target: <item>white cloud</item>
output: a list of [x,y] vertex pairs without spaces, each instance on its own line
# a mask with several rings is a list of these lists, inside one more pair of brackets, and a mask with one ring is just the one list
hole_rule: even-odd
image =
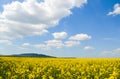
[[84,50],[94,50],[95,48],[91,46],[86,46],[85,45]]
[[[45,44],[33,44],[27,43],[23,43],[21,47],[18,48],[23,49],[28,49],[24,47],[33,47],[38,49],[42,49],[47,50],[48,48]],[[49,49],[50,49],[51,48],[49,48]]]
[[55,49],[56,48],[62,48],[64,45],[61,40],[49,40],[44,42],[46,43],[44,44],[38,44],[30,45],[38,49],[47,50],[49,50],[53,48]]
[[25,43],[21,46],[29,46],[39,49],[47,50],[59,48],[67,47],[71,47],[80,45],[80,42],[78,41],[66,41],[64,42],[60,40],[54,40],[56,39],[52,40],[45,41],[45,43],[41,44],[33,44]]
[[29,43],[23,43],[22,47],[23,46],[31,46],[31,44]]
[[67,33],[65,32],[56,32],[52,34],[55,39],[63,39],[67,37]]
[[[52,49],[61,48],[66,47],[70,47],[79,46],[81,42],[81,40],[84,40],[91,39],[91,36],[90,36],[86,34],[77,34],[74,36],[72,36],[68,39],[66,41],[62,40],[62,39],[67,37],[67,33],[65,32],[56,32],[52,34],[54,37],[54,39],[52,40],[48,40],[43,43],[39,44],[40,43],[35,44],[25,43],[22,44],[22,47],[28,46],[29,48],[29,46],[32,47],[39,49],[47,50]],[[94,48],[90,46],[87,46],[83,49],[88,50],[93,50]]]
[[22,46],[23,47],[16,47],[21,50],[26,50],[28,48],[26,48]]
[[[86,34],[76,34],[75,36],[71,36],[70,38],[65,41],[61,40],[62,39],[67,37],[67,33],[65,32],[56,32],[52,34],[54,37],[54,39],[52,40],[48,40],[43,43],[39,44],[35,44],[25,43],[22,44],[23,48],[25,46],[30,46],[38,49],[42,49],[46,50],[56,48],[70,47],[79,46],[81,41],[82,39],[82,41],[85,40],[91,39],[91,36],[90,36]],[[85,50],[92,50],[95,48],[88,46],[87,47],[86,45]]]
[[49,48],[53,47],[56,48],[60,48],[64,46],[64,45],[61,40],[49,40],[45,42],[47,47],[51,47]]
[[66,47],[71,47],[80,45],[80,42],[78,41],[66,41],[65,44]]
[[45,43],[39,44],[34,44],[26,43],[22,44],[23,48],[25,46],[30,46],[38,49],[47,50],[59,48],[67,47],[71,47],[80,45],[80,42],[78,41],[66,41],[64,42],[60,40],[54,40],[56,39],[52,40],[45,41]]
[[104,51],[103,54],[108,55],[116,55],[120,54],[120,48],[115,49],[110,51]]
[[113,51],[118,52],[120,53],[120,48],[118,48]]
[[42,49],[44,50],[51,49],[49,48],[44,44],[36,44],[32,46],[38,49]]
[[0,40],[0,44],[7,45],[12,45],[12,42],[9,40]]
[[86,40],[91,39],[91,36],[90,36],[86,34],[78,34],[74,36],[72,36],[68,39],[71,40],[83,41]]
[[108,13],[108,15],[116,15],[120,14],[120,3],[119,5],[118,3],[114,5],[114,10],[113,11]]
[[73,9],[75,7],[82,7],[86,2],[87,4],[87,0],[44,0],[43,2],[39,2],[36,0],[26,0],[22,2],[14,1],[11,3],[7,4],[3,6],[3,11],[4,12],[0,13],[0,38],[10,39],[19,38],[23,38],[24,36],[28,36],[41,35],[47,33],[48,33],[48,31],[47,29],[53,26],[56,26],[62,18],[69,16],[71,13],[72,15],[71,9]]

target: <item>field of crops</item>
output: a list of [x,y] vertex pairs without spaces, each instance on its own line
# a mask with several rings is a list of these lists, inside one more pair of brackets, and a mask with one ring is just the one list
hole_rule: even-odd
[[22,57],[0,57],[0,79],[120,79],[120,59],[118,58],[111,59],[109,58],[101,58],[97,59],[93,58],[59,58],[32,58],[26,57],[28,58]]

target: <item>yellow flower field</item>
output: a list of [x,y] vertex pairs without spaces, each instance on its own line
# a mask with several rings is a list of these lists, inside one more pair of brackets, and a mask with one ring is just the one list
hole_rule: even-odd
[[35,58],[25,57],[0,57],[0,79],[120,79],[120,58]]

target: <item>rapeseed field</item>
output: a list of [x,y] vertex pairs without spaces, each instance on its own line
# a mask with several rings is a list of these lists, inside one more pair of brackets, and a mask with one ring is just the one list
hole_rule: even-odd
[[0,79],[120,79],[120,59],[118,58],[41,58],[23,57],[0,57]]

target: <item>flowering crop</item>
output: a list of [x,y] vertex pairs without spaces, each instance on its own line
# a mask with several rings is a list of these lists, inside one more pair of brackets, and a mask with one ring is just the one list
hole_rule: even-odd
[[19,57],[0,57],[0,79],[120,79],[120,59],[118,58],[41,58]]

